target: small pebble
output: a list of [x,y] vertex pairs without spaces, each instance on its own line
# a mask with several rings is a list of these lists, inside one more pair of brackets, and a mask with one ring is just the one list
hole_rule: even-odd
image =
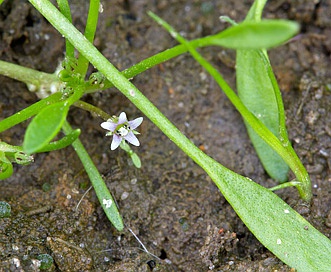
[[11,207],[8,203],[4,201],[0,201],[0,218],[10,217],[11,211]]

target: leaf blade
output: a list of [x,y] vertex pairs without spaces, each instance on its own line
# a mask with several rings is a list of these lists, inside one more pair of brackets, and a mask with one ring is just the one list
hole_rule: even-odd
[[299,271],[309,272],[322,271],[331,271],[329,260],[331,253],[331,241],[325,236],[317,230],[307,221],[274,193],[251,180],[233,172],[225,168],[209,157],[207,167],[205,169],[228,201],[245,224],[260,242],[280,259],[285,263]]
[[81,132],[81,130],[79,129],[75,129],[77,130],[74,130],[68,134],[64,136],[64,137],[57,141],[51,142],[43,147],[37,151],[38,153],[43,152],[48,152],[58,150],[66,147],[72,144],[79,136]]
[[[238,95],[243,103],[256,117],[260,119],[263,124],[283,143],[290,144],[287,135],[285,120],[285,114],[280,91],[276,80],[274,76],[266,50],[248,50],[242,49],[236,51],[236,79]],[[279,182],[283,182],[287,181],[289,167],[281,157],[255,132],[247,122],[245,122],[248,134],[262,164],[268,175]],[[255,1],[246,17],[245,22],[260,22],[263,9],[266,1]]]
[[31,122],[26,131],[23,144],[23,149],[26,153],[31,154],[36,152],[42,148],[50,142],[60,130],[64,122],[69,109],[69,107],[66,102],[58,102],[47,107],[42,110]]
[[227,48],[236,49],[254,49],[271,48],[279,45],[285,42],[299,31],[299,26],[296,22],[285,20],[263,20],[259,22],[251,21],[244,22],[233,26],[223,31],[218,34],[211,36],[208,42],[214,45],[222,46]]
[[[280,111],[284,112],[283,105],[279,105],[275,92],[280,90],[275,90],[268,73],[266,65],[271,69],[269,61],[265,62],[261,59],[261,54],[265,54],[260,50],[237,50],[236,63],[236,75],[238,96],[244,104],[257,118],[261,120],[272,133],[278,138],[280,138],[280,127],[283,123],[280,119]],[[259,157],[262,164],[269,176],[280,182],[285,182],[289,171],[289,167],[279,155],[257,135],[255,131],[245,122],[246,127],[251,141]],[[281,128],[286,131],[286,127]]]

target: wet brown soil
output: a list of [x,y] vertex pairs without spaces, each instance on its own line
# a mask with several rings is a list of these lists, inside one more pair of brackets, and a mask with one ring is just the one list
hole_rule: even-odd
[[[79,109],[73,108],[68,119],[72,125],[82,129],[81,139],[118,203],[119,208],[127,227],[121,234],[112,227],[99,205],[93,189],[88,192],[77,209],[77,204],[91,184],[72,148],[35,156],[35,162],[29,166],[15,166],[15,175],[1,182],[0,199],[9,202],[13,210],[10,218],[0,219],[0,271],[38,271],[33,262],[39,254],[49,253],[54,259],[54,265],[47,271],[209,271],[292,271],[259,243],[243,224],[206,174],[156,128],[149,120],[145,120],[140,129],[141,148],[135,148],[142,160],[142,170],[135,170],[122,150],[109,151],[110,139],[105,137],[100,125],[102,121]],[[330,1],[287,1],[279,0],[268,3],[264,16],[268,18],[288,18],[298,21],[302,26],[301,35],[294,41],[270,51],[270,58],[283,94],[289,134],[295,149],[310,173],[314,195],[311,207],[302,205],[295,189],[288,189],[277,192],[279,196],[292,205],[326,236],[331,237],[331,73],[330,69],[331,31]],[[186,54],[151,69],[133,80],[134,84],[173,122],[196,144],[227,167],[268,187],[276,185],[265,173],[249,141],[241,117],[215,83],[190,56]],[[192,39],[215,33],[226,27],[217,17],[227,15],[238,21],[242,20],[252,1],[155,1],[117,1],[104,3],[95,43],[104,55],[120,69],[126,68],[149,56],[177,44],[172,38],[147,16],[146,11],[151,10],[169,22],[187,38]],[[0,9],[0,58],[4,60],[52,73],[63,56],[64,44],[61,36],[25,1],[4,1]],[[37,97],[28,91],[24,84],[0,77],[0,119],[4,118],[37,101]],[[131,119],[143,115],[115,89],[85,96],[85,100],[113,115],[125,110]],[[219,48],[206,48],[201,51],[223,74],[233,87],[235,77],[233,52]],[[17,145],[21,144],[28,123],[25,122],[1,134],[1,140]],[[79,0],[72,4],[74,23],[79,29],[83,29],[88,7]],[[132,230],[144,244],[159,260],[145,253],[127,228]]]

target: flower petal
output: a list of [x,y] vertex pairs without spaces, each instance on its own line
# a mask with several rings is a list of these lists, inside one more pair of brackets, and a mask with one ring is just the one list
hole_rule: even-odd
[[113,138],[111,145],[111,150],[115,150],[120,144],[122,140],[122,137],[119,136],[115,134],[114,133]]
[[138,117],[140,118],[137,118],[131,121],[128,121],[129,125],[130,125],[130,129],[133,130],[137,128],[143,121],[143,117]]
[[140,144],[137,138],[133,133],[131,130],[124,138],[126,140],[133,145],[137,146],[141,145]]
[[126,122],[127,122],[127,117],[125,112],[121,112],[118,119],[118,124],[122,124]]
[[108,122],[105,122],[101,123],[101,127],[107,130],[114,132],[117,126],[117,124],[112,122],[106,121]]

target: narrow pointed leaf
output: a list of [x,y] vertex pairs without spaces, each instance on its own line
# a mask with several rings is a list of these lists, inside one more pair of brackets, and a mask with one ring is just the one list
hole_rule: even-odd
[[[238,95],[245,106],[278,138],[284,143],[290,144],[288,140],[285,124],[285,114],[281,96],[277,82],[274,78],[271,66],[266,51],[260,49],[256,50],[241,49],[236,51],[236,75]],[[250,138],[264,168],[270,177],[280,182],[287,182],[289,167],[279,155],[245,122],[246,127]],[[245,21],[249,23],[253,22],[257,23],[261,21],[261,16],[265,1],[255,1],[248,14]],[[274,29],[269,32],[272,34]]]
[[216,35],[211,36],[208,42],[212,44],[229,48],[236,49],[254,49],[269,48],[277,46],[283,43],[295,35],[299,30],[299,26],[296,22],[285,20],[264,20],[260,22],[252,22],[252,21],[240,23],[225,30]]
[[[88,175],[101,205],[105,213],[110,221],[117,230],[122,231],[124,228],[124,224],[115,202],[107,187],[98,170],[94,164],[86,150],[79,139],[78,139],[72,143],[72,145],[83,165],[85,170]],[[68,122],[64,122],[63,129],[67,135],[73,132],[71,127]]]
[[[287,131],[280,119],[280,111],[284,112],[283,105],[278,103],[275,92],[280,91],[275,89],[268,74],[266,64],[261,58],[262,51],[252,50],[237,50],[236,63],[236,74],[238,95],[243,103],[256,117],[260,119],[273,134],[278,138],[280,138],[280,130]],[[279,155],[263,140],[256,133],[247,123],[245,123],[247,128],[248,133],[254,147],[267,173],[274,179],[280,182],[285,182],[289,171],[289,167]]]
[[322,271],[324,272],[331,271],[330,261],[331,251],[331,241],[317,230],[307,221],[274,193],[251,180],[241,176],[225,168],[210,158],[206,168],[205,169],[228,201],[245,224],[261,243],[278,257],[282,261],[298,271],[309,272]]

